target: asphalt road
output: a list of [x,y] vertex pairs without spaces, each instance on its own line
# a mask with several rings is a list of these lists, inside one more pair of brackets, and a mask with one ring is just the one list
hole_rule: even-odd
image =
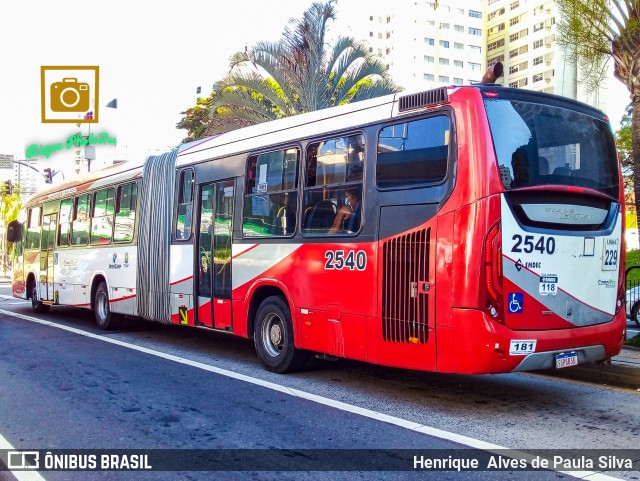
[[[639,393],[526,374],[490,376],[448,376],[391,369],[352,362],[323,363],[315,370],[282,377],[262,370],[250,342],[220,333],[151,324],[129,319],[122,331],[107,334],[94,328],[88,311],[58,308],[39,318],[52,322],[51,326],[0,314],[0,433],[13,447],[25,449],[101,448],[164,449],[268,449],[444,449],[456,454],[456,449],[490,444],[515,449],[572,448],[586,449],[637,448],[640,434]],[[215,473],[215,479],[559,479],[571,476],[550,472],[440,472],[295,473],[279,472]],[[172,473],[88,473],[48,472],[41,474],[46,481],[84,479],[214,479],[210,473],[194,472]],[[0,297],[0,308],[33,317],[27,304]],[[636,473],[607,473],[623,479],[639,479]]]

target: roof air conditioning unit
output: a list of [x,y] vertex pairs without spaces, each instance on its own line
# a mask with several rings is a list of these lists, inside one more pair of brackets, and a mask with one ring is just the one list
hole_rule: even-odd
[[551,42],[547,42],[546,45],[546,47],[549,47],[547,48],[551,47]]
[[551,78],[547,77],[546,76],[545,80],[548,84],[549,83],[551,82]]
[[546,60],[546,65],[551,65],[551,60]]

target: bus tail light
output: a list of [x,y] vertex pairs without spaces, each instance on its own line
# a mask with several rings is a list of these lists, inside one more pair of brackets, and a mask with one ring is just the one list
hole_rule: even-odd
[[624,307],[626,299],[626,273],[624,264],[621,259],[621,265],[618,271],[618,288],[616,304],[615,311],[616,314]]
[[496,222],[490,230],[486,238],[484,249],[484,284],[486,292],[486,300],[485,307],[492,318],[496,319],[500,322],[504,322],[501,315],[502,311],[501,307],[502,301],[502,246],[500,222]]

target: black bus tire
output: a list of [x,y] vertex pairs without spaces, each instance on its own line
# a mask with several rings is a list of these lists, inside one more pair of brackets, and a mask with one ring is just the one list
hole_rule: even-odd
[[94,299],[94,313],[97,326],[103,330],[110,330],[119,328],[122,323],[122,316],[111,312],[110,307],[108,291],[106,283],[103,280],[99,285],[96,291]]
[[39,299],[37,286],[35,283],[32,288],[31,297],[32,309],[35,313],[39,314],[48,313],[50,306],[41,302]]
[[310,352],[299,350],[294,347],[294,336],[291,312],[284,298],[279,296],[270,296],[261,303],[257,311],[255,323],[255,346],[258,357],[269,371],[281,374],[300,370],[304,368],[311,354]]

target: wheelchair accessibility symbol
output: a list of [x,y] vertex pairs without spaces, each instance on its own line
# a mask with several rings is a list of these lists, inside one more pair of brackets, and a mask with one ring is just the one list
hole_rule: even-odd
[[520,292],[516,293],[508,293],[508,312],[512,314],[517,314],[522,312],[523,308],[523,301],[524,295]]

